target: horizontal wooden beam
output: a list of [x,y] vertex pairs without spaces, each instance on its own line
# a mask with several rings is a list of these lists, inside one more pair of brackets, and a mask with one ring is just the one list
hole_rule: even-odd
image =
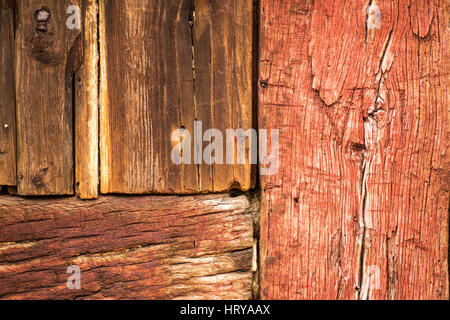
[[[74,198],[28,199],[0,195],[0,299],[248,299],[252,298],[253,229],[253,206],[245,196],[232,197],[227,195],[205,195],[180,197],[130,197],[110,196],[91,201],[84,201]],[[80,268],[80,290],[70,290],[67,285],[68,278],[74,275],[66,273],[71,265]]]

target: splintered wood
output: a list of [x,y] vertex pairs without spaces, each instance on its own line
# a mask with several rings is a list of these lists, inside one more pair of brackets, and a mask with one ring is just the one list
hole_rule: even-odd
[[[159,2],[135,0],[119,1],[102,0],[100,5],[101,75],[100,153],[101,163],[101,193],[201,193],[226,191],[232,188],[248,190],[255,184],[251,174],[251,165],[232,165],[222,164],[208,165],[201,161],[194,163],[178,165],[172,161],[171,155],[174,144],[171,140],[171,135],[175,130],[184,129],[194,138],[194,121],[202,121],[201,140],[205,131],[212,128],[219,129],[224,135],[226,129],[252,129],[252,0],[211,1],[199,0],[168,0]],[[200,141],[196,148],[209,145]]]
[[[248,299],[252,298],[253,225],[253,216],[255,209],[245,196],[235,197],[212,195],[191,197],[105,197],[92,201],[69,199],[26,200],[14,197],[0,196],[0,299],[233,299]],[[68,268],[74,266],[80,269],[81,290],[72,290],[67,286]]]
[[16,134],[15,105],[14,76],[14,0],[0,0],[0,71],[0,159],[0,186],[16,186]]
[[313,1],[297,0],[279,1],[261,0],[260,80],[267,85],[260,87],[260,128],[280,128],[280,169],[277,175],[262,177],[261,250],[261,296],[266,299],[448,299],[448,136],[448,46],[448,17],[445,1],[372,1],[370,9],[367,1]]

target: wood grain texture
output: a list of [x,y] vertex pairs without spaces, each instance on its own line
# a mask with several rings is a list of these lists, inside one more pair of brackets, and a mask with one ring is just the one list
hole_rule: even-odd
[[[248,190],[254,185],[250,165],[213,165],[195,164],[192,153],[192,164],[177,165],[172,162],[171,153],[175,144],[171,142],[171,133],[183,127],[190,132],[192,139],[191,148],[194,153],[194,120],[203,121],[202,133],[210,128],[225,129],[252,129],[252,87],[251,82],[252,58],[252,1],[199,1],[184,0],[156,2],[135,0],[126,2],[105,0],[100,2],[101,76],[100,152],[101,164],[101,193],[201,193],[226,191],[233,187]],[[203,148],[209,144],[204,141]]]
[[16,135],[15,104],[14,77],[14,0],[1,0],[0,3],[0,64],[1,68],[0,81],[0,185],[16,186]]
[[81,6],[80,1],[42,0],[24,0],[17,2],[16,58],[17,143],[18,195],[58,195],[73,194],[74,190],[73,137],[73,75],[78,63],[79,56],[72,49],[81,30],[75,29],[71,30],[67,28],[66,23],[69,16],[65,13],[70,4]]
[[[5,196],[0,196],[0,299],[250,299],[252,295],[253,223],[254,207],[245,196],[234,197],[214,195],[188,197],[104,197],[91,201],[84,201],[73,198],[38,200],[30,200]],[[75,265],[81,269],[81,290],[67,290],[66,283],[68,276],[66,267]]]
[[97,198],[98,194],[99,180],[99,164],[98,153],[99,148],[98,129],[99,118],[98,117],[98,107],[99,103],[98,96],[98,65],[99,61],[98,46],[98,24],[97,20],[98,10],[98,5],[96,0],[84,0],[82,16],[83,21],[81,42],[82,44],[82,62],[80,68],[76,72],[75,90],[76,94],[75,105],[75,192],[82,199],[90,199]]
[[[448,4],[444,1],[401,1],[393,6],[384,3],[379,5],[385,17],[383,27],[389,31],[375,79],[377,94],[373,91],[371,96],[374,100],[378,95],[378,103],[365,105],[367,111],[366,126],[366,142],[368,153],[364,161],[366,197],[364,212],[365,230],[364,247],[362,259],[362,283],[360,299],[449,299],[448,254],[449,189],[448,130],[448,52],[444,50],[449,39]],[[373,290],[367,280],[371,274],[371,266],[379,266],[382,280],[380,290]],[[421,8],[417,14],[412,8]],[[416,29],[414,21],[420,21]]]
[[448,30],[444,1],[392,1],[374,2],[381,10],[381,29],[371,29],[366,25],[368,1],[314,1],[295,0],[279,2],[261,0],[260,81],[266,85],[260,87],[260,128],[280,129],[280,169],[275,176],[262,177],[261,247],[261,294],[263,299],[448,299],[448,124],[448,74],[444,44]]
[[[219,129],[225,138],[226,129],[253,129],[252,86],[253,25],[253,5],[251,0],[230,0],[226,1],[214,0],[194,0],[195,17],[193,27],[193,45],[195,76],[195,117],[203,122],[204,131],[210,128]],[[210,165],[204,164],[199,165],[198,178],[201,191],[225,191],[233,187],[246,191],[255,185],[255,176],[251,174],[252,168],[250,164],[241,165],[219,164]],[[237,163],[237,154],[235,154],[235,163]],[[203,148],[210,144],[205,142]],[[246,152],[250,149],[247,143]],[[224,153],[227,151],[224,145]]]

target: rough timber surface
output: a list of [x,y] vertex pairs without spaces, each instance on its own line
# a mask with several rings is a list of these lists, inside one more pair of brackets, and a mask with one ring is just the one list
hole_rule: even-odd
[[[25,199],[0,195],[0,299],[248,299],[252,298],[253,265],[253,216],[255,209],[246,196],[231,197],[226,195],[204,195],[206,196],[169,197],[127,197],[109,196],[86,202],[75,198],[57,199]],[[77,265],[81,272],[81,290],[69,290],[65,284],[68,278],[67,267]]]
[[260,12],[260,88],[259,123],[261,128],[280,128],[280,169],[277,175],[262,177],[261,247],[261,296],[266,299],[448,299],[448,207],[449,203],[448,138],[448,5],[443,1],[370,1],[371,5],[378,5],[381,13],[380,29],[372,28],[365,21],[377,12],[368,11],[369,1],[320,1],[296,0],[278,1],[262,0]]
[[[201,159],[195,159],[194,154],[195,147],[205,149],[211,141],[194,143],[194,120],[202,121],[201,140],[205,131],[214,128],[219,129],[225,138],[226,129],[249,129],[253,127],[252,98],[252,63],[253,5],[251,0],[210,1],[198,0],[166,0],[158,2],[137,0],[123,1],[100,0],[101,82],[100,119],[101,193],[147,194],[186,194],[229,191],[233,187],[247,192],[255,183],[250,164],[220,164],[208,165]],[[172,150],[179,141],[171,142],[171,136],[174,130],[186,129],[191,135],[191,164],[176,165],[171,158]]]

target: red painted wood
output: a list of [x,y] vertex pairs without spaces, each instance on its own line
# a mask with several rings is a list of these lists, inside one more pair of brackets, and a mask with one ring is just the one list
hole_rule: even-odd
[[448,299],[448,159],[447,114],[448,110],[445,41],[448,31],[444,1],[385,1],[378,3],[381,14],[379,30],[366,23],[367,18],[376,18],[376,12],[367,11],[369,1],[319,1],[297,0],[279,1],[261,0],[260,80],[268,85],[260,86],[260,128],[280,129],[280,169],[276,175],[262,177],[261,250],[261,291],[263,299]]
[[[73,198],[61,199],[23,199],[15,197],[0,196],[0,299],[250,299],[253,294],[253,214],[256,210],[245,196],[233,198],[219,195],[207,195],[192,197],[102,197],[93,201],[84,201]],[[69,290],[67,286],[67,268],[71,266],[77,266],[81,272],[81,290]]]

